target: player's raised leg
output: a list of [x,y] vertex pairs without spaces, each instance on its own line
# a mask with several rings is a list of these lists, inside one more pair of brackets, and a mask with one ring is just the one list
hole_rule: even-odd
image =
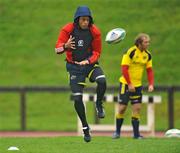
[[91,82],[96,82],[97,84],[96,92],[97,96],[96,105],[97,114],[99,118],[104,118],[105,116],[105,112],[103,106],[103,99],[106,89],[106,79],[104,74],[102,70],[99,66],[100,65],[95,64],[93,69],[92,70],[89,75],[89,78]]

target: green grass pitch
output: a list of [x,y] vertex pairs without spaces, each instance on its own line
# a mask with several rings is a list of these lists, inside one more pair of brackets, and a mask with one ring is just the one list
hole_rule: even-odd
[[[89,143],[84,142],[82,137],[58,137],[50,138],[46,137],[44,138],[0,138],[0,152],[4,153],[8,152],[29,153],[107,153],[161,153],[179,153],[180,151],[179,139],[173,138],[152,138],[141,140],[135,140],[131,138],[123,138],[116,140],[112,140],[111,137],[93,137],[92,141]],[[9,146],[15,146],[19,148],[19,151],[8,151]]]

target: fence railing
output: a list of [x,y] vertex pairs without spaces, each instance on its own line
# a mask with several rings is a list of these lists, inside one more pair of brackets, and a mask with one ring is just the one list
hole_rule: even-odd
[[[154,135],[155,137],[155,104],[160,104],[162,101],[162,97],[158,95],[144,95],[143,93],[142,99],[142,103],[145,103],[147,106],[147,120],[146,124],[141,124],[139,127],[140,131],[147,132],[153,137]],[[97,116],[96,112],[96,108],[94,106],[94,117],[95,121],[94,123],[89,125],[91,127],[91,131],[95,131],[102,132],[104,131],[109,132],[113,132],[115,127],[114,126],[116,122],[116,120],[114,117],[114,123],[110,124],[99,124],[99,119]],[[104,99],[103,102],[106,103],[114,103],[114,115],[115,117],[118,111],[118,107],[119,107],[117,102],[119,101],[119,97],[118,95],[113,93],[111,94],[110,95],[109,93],[104,95]],[[86,109],[86,103],[89,102],[96,102],[97,96],[96,94],[83,93],[83,101]],[[77,131],[80,136],[82,133],[82,124],[77,114],[77,127],[78,127]],[[123,125],[121,128],[122,131],[132,131],[132,126],[130,125]]]
[[[55,86],[32,86],[14,87],[4,87],[0,86],[0,93],[9,92],[16,92],[20,94],[20,99],[21,123],[21,130],[24,131],[26,130],[26,94],[30,92],[49,92],[53,93],[60,92],[70,92],[70,88],[69,87]],[[168,95],[168,127],[169,129],[174,128],[174,93],[180,91],[180,86],[155,86],[155,91],[158,92],[166,92]],[[113,86],[108,86],[107,88],[107,92],[113,93],[117,93],[119,89],[119,87]],[[85,88],[85,91],[95,93],[96,91],[94,87],[88,87],[90,88]],[[147,90],[147,87],[144,87],[145,90]]]

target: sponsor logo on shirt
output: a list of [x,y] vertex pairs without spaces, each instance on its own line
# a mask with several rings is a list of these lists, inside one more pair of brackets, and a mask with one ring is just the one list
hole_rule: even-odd
[[73,75],[69,78],[72,80],[76,79],[76,77],[77,76]]
[[84,41],[83,40],[79,40],[78,42],[78,46],[81,47],[84,45]]

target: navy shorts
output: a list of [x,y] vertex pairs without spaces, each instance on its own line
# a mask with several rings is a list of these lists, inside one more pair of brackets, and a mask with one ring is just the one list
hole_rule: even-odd
[[82,93],[82,91],[84,87],[86,84],[86,78],[89,78],[90,83],[91,82],[95,82],[98,78],[103,77],[105,78],[105,76],[102,70],[98,64],[93,64],[81,66],[81,65],[74,64],[70,63],[66,63],[66,68],[69,73],[69,81],[71,89],[73,93]]
[[127,105],[130,99],[131,103],[131,104],[142,103],[142,86],[136,87],[135,88],[135,92],[129,92],[128,89],[128,85],[126,84],[120,83],[119,92],[119,100],[118,100],[120,104],[122,104]]

